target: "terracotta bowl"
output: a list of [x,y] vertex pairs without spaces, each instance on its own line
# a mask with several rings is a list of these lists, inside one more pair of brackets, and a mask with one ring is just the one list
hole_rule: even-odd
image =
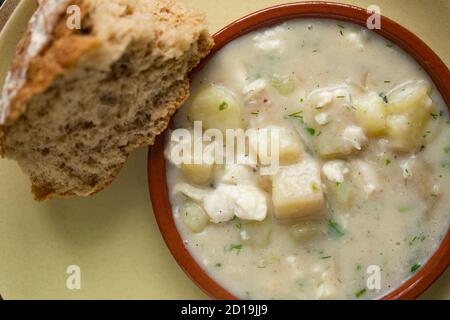
[[[150,148],[148,160],[148,177],[150,194],[155,216],[164,240],[178,263],[193,281],[209,296],[216,299],[238,299],[225,289],[207,274],[204,270],[194,259],[184,245],[174,221],[167,188],[165,160],[163,155],[165,135],[163,134],[158,137],[154,146]],[[221,30],[214,35],[215,45],[211,52],[191,74],[191,78],[218,51],[235,38],[261,28],[273,25],[289,19],[304,18],[336,19],[365,26],[367,19],[370,15],[365,9],[348,5],[323,2],[314,2],[310,3],[292,3],[271,7],[246,16],[232,23]],[[450,71],[436,54],[422,41],[416,36],[395,22],[385,17],[381,17],[381,29],[374,31],[399,46],[413,57],[430,76],[439,90],[447,105],[450,106]],[[421,269],[397,288],[380,299],[414,299],[422,293],[443,273],[450,263],[450,230],[435,253]]]

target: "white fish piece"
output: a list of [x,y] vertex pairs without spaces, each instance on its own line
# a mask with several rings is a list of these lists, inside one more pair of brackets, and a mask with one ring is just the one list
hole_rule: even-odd
[[325,163],[322,167],[322,171],[328,180],[341,183],[345,181],[345,177],[350,171],[350,170],[345,161],[341,160],[333,160]]
[[239,185],[235,186],[229,186],[228,191],[228,195],[233,201],[234,208],[236,216],[241,219],[247,220],[251,220],[262,221],[266,218],[267,212],[267,202],[265,194],[261,190],[255,186],[249,185]]
[[402,170],[402,174],[404,179],[408,179],[412,178],[412,168],[413,162],[414,162],[416,157],[414,156],[411,157],[401,162],[400,166]]
[[266,80],[262,79],[258,79],[246,84],[242,90],[242,93],[244,97],[244,99],[248,104],[249,105],[259,105],[265,102],[263,101],[266,100],[268,101],[267,83]]
[[[334,85],[322,88],[315,89],[308,94],[307,100],[311,106],[315,108],[320,109],[325,107],[329,105],[333,102],[335,98],[339,97],[339,99],[339,101],[344,101],[347,103],[351,102],[350,100],[349,85],[345,83],[341,83],[343,84]],[[346,99],[340,99],[342,97]]]
[[329,121],[329,115],[327,113],[323,112],[322,112],[318,114],[314,117],[314,118],[316,122],[320,125],[324,125],[328,123]]
[[234,209],[234,205],[231,198],[228,195],[220,186],[215,190],[205,195],[203,202],[203,206],[210,219],[211,222],[216,223],[225,222],[231,220],[235,214]]
[[255,186],[249,185],[234,185],[220,184],[214,191],[205,196],[203,203],[204,203],[204,209],[210,217],[211,222],[216,223],[228,221],[232,219],[236,215],[239,219],[261,221],[265,219],[267,214],[267,202],[265,194]]
[[331,92],[327,91],[323,91],[314,95],[309,98],[309,102],[315,107],[320,109],[328,105],[332,102],[334,98],[334,94]]
[[245,96],[254,95],[261,93],[262,91],[266,89],[267,85],[267,84],[266,80],[262,79],[258,79],[248,84],[243,88],[242,92]]
[[367,196],[368,197],[377,192],[381,192],[383,189],[379,175],[376,171],[375,166],[367,161],[360,160],[356,160],[353,162],[356,172],[357,176],[359,176],[363,185],[363,189]]
[[343,139],[351,144],[355,149],[360,150],[367,144],[368,140],[362,128],[357,126],[352,125],[345,128],[342,135]]
[[316,293],[316,299],[334,299],[338,291],[339,284],[334,259],[330,258],[328,261],[315,264],[312,268],[313,273],[313,277],[318,281],[318,287]]
[[354,32],[350,32],[346,33],[345,37],[347,41],[357,49],[359,50],[363,50],[369,38],[369,34],[363,30],[364,31]]
[[256,43],[256,47],[258,48],[266,51],[271,50],[282,50],[284,46],[284,44],[282,40],[278,39],[273,39],[275,40],[268,40],[260,41]]
[[256,178],[250,166],[238,164],[226,164],[224,167],[224,172],[219,181],[220,183],[231,184],[235,184],[235,185],[239,184],[246,185],[251,184],[256,185]]
[[253,39],[255,43],[255,47],[265,52],[269,51],[275,51],[279,53],[283,53],[285,49],[286,45],[282,35],[286,30],[285,25],[281,25],[271,29],[265,31],[254,36]]

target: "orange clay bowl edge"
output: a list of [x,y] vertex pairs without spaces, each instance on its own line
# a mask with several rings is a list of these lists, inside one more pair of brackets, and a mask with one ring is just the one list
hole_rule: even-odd
[[[161,233],[169,249],[180,266],[195,283],[209,296],[216,299],[239,299],[209,276],[204,270],[194,259],[186,248],[178,232],[173,216],[168,192],[164,154],[165,134],[161,134],[156,140],[155,144],[149,149],[148,162],[148,174],[149,190],[155,216]],[[210,53],[191,73],[188,77],[192,78],[198,70],[202,68],[214,54],[230,42],[238,37],[258,29],[276,24],[286,20],[298,18],[310,18],[333,19],[354,23],[365,27],[367,19],[370,15],[364,9],[350,5],[324,2],[311,2],[305,3],[299,2],[270,7],[248,15],[228,25],[214,35],[215,45]],[[450,72],[442,61],[425,43],[412,33],[392,20],[381,16],[381,29],[373,31],[399,46],[416,60],[429,75],[440,92],[448,108],[450,104]],[[384,300],[399,299],[414,299],[424,292],[445,270],[450,263],[450,229],[436,251],[422,268],[398,287],[380,298]]]

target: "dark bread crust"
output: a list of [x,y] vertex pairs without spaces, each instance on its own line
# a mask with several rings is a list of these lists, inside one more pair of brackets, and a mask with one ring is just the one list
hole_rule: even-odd
[[[203,19],[196,16],[183,17],[183,11],[175,17],[175,24],[183,24],[183,19],[187,19],[195,28],[197,35],[190,47],[184,48],[185,52],[179,59],[187,59],[187,69],[179,80],[173,81],[173,86],[166,89],[166,96],[163,95],[153,107],[156,117],[151,119],[153,126],[145,136],[131,137],[126,145],[117,147],[119,158],[124,158],[108,168],[108,175],[100,178],[93,183],[79,188],[67,189],[61,189],[49,182],[42,181],[42,175],[38,177],[30,168],[24,168],[20,154],[27,150],[23,146],[12,143],[8,137],[17,126],[24,125],[23,117],[28,117],[27,110],[36,98],[48,93],[57,82],[73,73],[85,60],[90,58],[91,54],[102,48],[104,39],[100,39],[90,30],[91,26],[89,4],[97,0],[42,0],[38,9],[34,15],[24,36],[17,48],[17,52],[12,64],[12,68],[6,81],[0,105],[0,155],[18,160],[20,165],[31,176],[32,184],[32,190],[37,200],[46,200],[56,195],[66,197],[92,194],[101,190],[111,183],[122,167],[129,153],[136,148],[154,143],[155,137],[167,127],[171,116],[187,98],[189,94],[189,83],[187,77],[187,72],[197,65],[202,57],[206,56],[213,44],[212,39],[205,30],[198,32],[203,24]],[[82,18],[82,30],[71,30],[66,27],[66,8],[70,5],[77,5],[81,8]],[[36,46],[36,34],[37,28],[43,28],[42,19],[45,19],[45,32],[40,34],[39,46]],[[155,3],[163,3],[161,12],[165,12],[164,6],[168,6],[174,1],[170,0],[154,0]],[[178,58],[168,58],[167,62],[176,65]],[[163,15],[160,19],[166,21],[167,17]]]
[[[94,37],[77,35],[77,30],[66,29],[66,6],[77,5],[81,7],[82,18],[86,11],[86,3],[82,0],[60,0],[61,6],[46,9],[50,0],[40,0],[38,8],[32,17],[26,31],[17,46],[16,53],[12,61],[11,68],[5,81],[0,103],[0,155],[4,157],[4,139],[8,132],[8,128],[25,112],[26,103],[31,97],[44,91],[49,87],[56,77],[68,73],[84,54],[98,46],[100,42]],[[39,48],[33,49],[37,53],[30,55],[30,47],[37,28],[43,27],[37,22],[45,16],[46,27],[52,29],[52,33],[46,33]]]
[[[16,54],[13,59],[8,78],[5,82],[5,90],[2,94],[2,100],[0,106],[0,112],[3,116],[0,120],[0,124],[6,127],[17,119],[24,111],[25,104],[32,95],[37,94],[45,90],[57,76],[64,74],[70,71],[84,53],[99,44],[95,37],[83,36],[77,36],[77,30],[66,29],[66,6],[77,5],[81,7],[82,16],[86,13],[86,3],[82,0],[60,0],[61,5],[46,9],[51,0],[40,1],[41,4],[32,17],[24,35],[17,45]],[[44,34],[40,48],[31,48],[33,39],[36,34],[36,28],[43,28],[39,23],[40,19],[45,19],[46,28],[51,28],[53,32]],[[37,52],[34,54],[30,53],[30,49]]]

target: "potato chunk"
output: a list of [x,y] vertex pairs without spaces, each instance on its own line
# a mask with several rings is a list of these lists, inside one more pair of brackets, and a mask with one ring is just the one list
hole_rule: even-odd
[[387,135],[389,139],[389,146],[393,149],[398,151],[402,151],[406,152],[413,149],[420,139],[417,139],[417,135],[418,127],[414,128],[408,116],[403,114],[397,115],[391,115],[387,117]]
[[[282,165],[288,165],[297,162],[301,157],[304,150],[303,145],[297,132],[292,129],[278,126],[270,126],[263,129],[267,129],[267,134],[260,134],[257,142],[257,146],[253,145],[250,147],[257,148],[257,153],[259,158],[261,162],[265,162],[272,158],[273,156],[277,156],[276,154],[272,155],[271,153],[272,147],[271,131],[275,129],[278,134],[278,153],[279,163]],[[255,141],[251,141],[252,145]],[[261,161],[262,158],[265,161]]]
[[347,155],[351,153],[354,149],[347,143],[343,140],[342,136],[335,131],[333,127],[328,127],[322,130],[320,135],[314,137],[313,141],[316,152],[323,158],[329,158],[338,157],[342,155]]
[[271,79],[271,85],[282,95],[288,95],[292,93],[295,89],[296,85],[294,80],[292,77],[288,76],[274,75]]
[[308,219],[310,220],[305,220],[295,224],[291,226],[290,231],[290,236],[294,241],[302,243],[315,239],[325,234],[323,221],[318,219]]
[[390,141],[390,146],[397,151],[416,151],[421,144],[421,139],[425,125],[429,119],[432,108],[433,103],[429,95],[430,91],[430,86],[423,82],[418,81],[393,92],[388,97],[387,114],[388,112],[387,123],[387,135]]
[[431,87],[423,81],[416,81],[397,90],[388,95],[388,104],[387,109],[389,114],[393,114],[408,113],[415,114],[417,111],[421,114],[415,118],[418,120],[423,117],[422,114],[424,113],[422,109],[426,109],[432,107],[432,101],[429,95],[431,91]]
[[192,201],[188,201],[182,205],[179,212],[182,220],[187,227],[192,231],[196,233],[202,232],[209,222],[209,217],[201,207]]
[[272,226],[271,222],[266,219],[266,220],[259,222],[242,222],[240,225],[240,233],[239,231],[240,238],[244,244],[247,244],[256,247],[261,248],[266,247],[269,243],[272,230]]
[[[189,183],[197,185],[206,185],[210,183],[213,177],[215,165],[214,160],[213,154],[208,152],[204,151],[202,157],[197,160],[195,153],[194,148],[192,148],[191,154],[186,154],[183,158],[183,162],[179,166],[183,175]],[[198,163],[194,162],[198,161]]]
[[352,206],[353,200],[357,191],[354,186],[350,179],[349,182],[350,169],[345,161],[341,160],[333,160],[323,164],[322,171],[327,180],[326,184],[327,188],[326,189],[327,197],[333,207],[339,208],[348,209]]
[[369,94],[364,96],[355,102],[355,116],[358,122],[364,129],[366,133],[370,136],[375,136],[381,134],[384,130],[386,126],[386,105],[383,100],[379,95],[374,92],[370,92]]
[[351,208],[355,199],[358,194],[358,190],[351,181],[336,182],[328,181],[327,184],[327,196],[333,208],[337,208],[347,210]]
[[278,172],[272,177],[272,193],[275,216],[279,219],[298,218],[317,214],[321,213],[324,206],[324,198],[321,184],[319,167],[315,161],[308,158],[297,164],[279,168]]
[[188,182],[199,185],[204,185],[209,184],[213,176],[214,164],[200,163],[202,164],[186,164],[181,164],[181,169],[184,176],[188,181]]
[[331,124],[320,130],[320,135],[316,135],[313,139],[314,146],[317,153],[324,158],[332,158],[339,157],[355,153],[361,151],[364,146],[369,142],[363,131],[360,127],[352,125],[347,126],[342,128],[333,124]]
[[314,90],[308,97],[307,104],[301,114],[303,120],[310,138],[316,152],[323,158],[334,158],[356,153],[360,151],[367,141],[364,131],[357,123],[352,107],[352,98],[348,86],[335,86]]
[[226,129],[237,129],[243,127],[243,114],[241,105],[226,88],[216,86],[210,86],[210,87],[200,92],[193,100],[188,109],[188,116],[191,121],[202,121],[203,127],[205,129],[215,128],[225,132]]
[[284,129],[280,131],[280,138],[279,151],[280,163],[281,165],[292,164],[300,159],[303,152],[303,146],[299,136],[294,130]]

